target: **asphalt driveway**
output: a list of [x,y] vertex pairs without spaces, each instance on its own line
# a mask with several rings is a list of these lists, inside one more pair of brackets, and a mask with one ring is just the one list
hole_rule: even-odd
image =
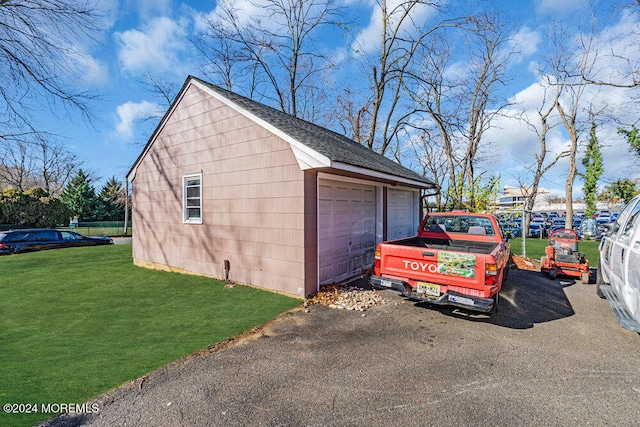
[[170,365],[97,399],[101,411],[95,415],[58,418],[48,425],[136,426],[247,425],[360,425],[375,426],[452,425],[533,425],[640,425],[640,335],[621,328],[607,302],[596,297],[594,285],[582,285],[571,280],[551,281],[538,272],[512,271],[504,289],[499,313],[492,318],[448,308],[427,308],[384,290],[387,303],[359,314],[313,305],[307,314],[303,309],[290,311],[252,334]]

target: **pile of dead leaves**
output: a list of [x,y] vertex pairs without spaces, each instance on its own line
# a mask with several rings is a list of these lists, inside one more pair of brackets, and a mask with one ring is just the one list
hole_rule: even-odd
[[305,302],[305,307],[316,304],[320,304],[332,308],[356,311],[363,311],[377,305],[384,304],[385,302],[380,293],[374,290],[365,290],[361,288],[336,284],[321,285],[320,291],[310,296]]

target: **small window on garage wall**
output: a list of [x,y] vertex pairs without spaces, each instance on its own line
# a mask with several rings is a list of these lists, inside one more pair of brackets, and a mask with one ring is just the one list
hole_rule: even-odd
[[195,174],[183,175],[183,222],[186,223],[202,224],[202,173]]

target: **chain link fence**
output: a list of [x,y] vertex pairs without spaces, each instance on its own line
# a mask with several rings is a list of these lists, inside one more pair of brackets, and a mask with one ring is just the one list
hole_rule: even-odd
[[[101,221],[99,222],[80,222],[75,226],[58,226],[57,229],[66,230],[72,230],[85,235],[104,236],[112,237],[125,236],[125,225],[124,221]],[[29,228],[18,224],[0,224],[0,231]],[[132,230],[132,223],[128,221],[126,236],[131,236]]]

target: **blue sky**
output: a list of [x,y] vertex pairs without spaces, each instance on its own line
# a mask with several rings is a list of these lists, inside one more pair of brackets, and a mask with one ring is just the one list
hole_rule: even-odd
[[[83,42],[82,49],[85,56],[86,80],[93,81],[93,90],[104,96],[92,106],[99,120],[93,127],[77,119],[57,121],[43,116],[43,122],[66,141],[68,148],[83,160],[86,169],[104,180],[113,176],[122,180],[152,132],[156,122],[139,120],[150,114],[162,114],[167,106],[142,84],[145,72],[174,83],[179,88],[189,74],[200,76],[196,63],[195,54],[188,38],[198,31],[200,20],[215,10],[215,1],[141,0],[112,1],[100,0],[107,11],[103,32],[94,45]],[[568,38],[577,34],[576,22],[588,22],[588,13],[583,0],[497,1],[491,3],[508,15],[513,23],[512,41],[520,53],[511,66],[515,77],[506,89],[511,100],[516,103],[507,112],[514,115],[526,111],[534,114],[542,92],[536,70],[546,44],[542,31],[553,19],[561,19],[568,23]],[[501,173],[501,185],[517,185],[519,180],[526,180],[525,164],[531,161],[531,147],[536,146],[536,135],[517,121],[506,117],[498,120],[495,127],[486,135],[501,154],[482,166],[488,171]],[[640,8],[634,0],[603,0],[595,3],[602,29],[598,34],[599,40],[620,44],[636,66],[640,58]],[[629,153],[626,144],[615,132],[616,126],[604,122],[600,136],[605,158],[605,182],[627,177],[638,178],[640,166]],[[375,0],[342,0],[358,23],[354,36],[366,38],[378,32],[375,19],[377,7]],[[607,88],[599,88],[593,95],[595,105],[606,105],[631,122],[640,118],[639,110],[627,106],[630,92]],[[330,41],[334,58],[348,57],[354,50],[353,37],[330,35],[325,39]],[[563,191],[566,164],[559,163],[541,185],[557,192]],[[557,130],[551,137],[552,146],[557,150],[567,143],[566,135]],[[491,2],[484,1],[460,0],[455,4],[471,9]],[[580,195],[581,182],[577,178],[575,195]],[[237,0],[237,5],[248,5],[248,0]],[[615,64],[602,64],[603,69]]]

